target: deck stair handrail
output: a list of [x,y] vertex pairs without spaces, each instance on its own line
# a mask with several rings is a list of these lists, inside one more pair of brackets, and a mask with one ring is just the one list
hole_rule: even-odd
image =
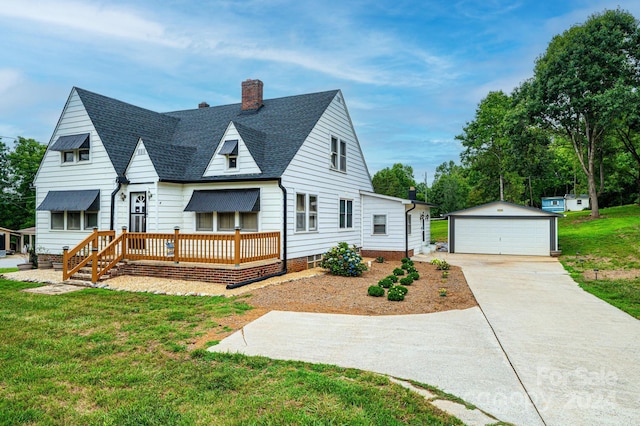
[[98,228],[93,228],[93,232],[75,247],[69,251],[67,246],[63,247],[63,280],[67,280],[81,269],[89,264],[92,258],[92,253],[95,249],[100,250],[109,245],[115,237],[115,231],[111,230],[107,231],[98,231]]
[[242,233],[237,228],[234,234],[181,234],[176,226],[173,233],[126,232],[124,227],[122,234],[116,238],[114,231],[102,231],[111,238],[109,244],[102,245],[98,242],[101,234],[97,230],[71,251],[65,249],[63,255],[63,279],[67,279],[86,267],[91,266],[91,280],[94,284],[122,260],[145,260],[218,264],[228,264],[238,266],[244,263],[262,260],[280,258],[280,232],[258,232]]

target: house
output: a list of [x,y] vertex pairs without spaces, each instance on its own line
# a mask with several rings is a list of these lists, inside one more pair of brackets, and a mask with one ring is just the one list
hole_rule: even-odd
[[567,194],[563,196],[542,197],[542,209],[549,212],[557,213],[567,211],[581,211],[590,207],[589,199],[588,195],[583,195]]
[[[125,259],[124,273],[184,277],[238,283],[288,271],[296,271],[317,265],[323,253],[341,241],[360,247],[365,256],[374,254],[393,259],[420,252],[429,241],[429,204],[374,194],[370,175],[342,93],[338,90],[263,100],[263,82],[249,79],[242,83],[241,103],[212,107],[203,102],[194,109],[164,113],[155,112],[75,87],[72,88],[35,179],[38,244],[51,254],[80,260],[74,270],[94,251],[109,257],[108,264]],[[202,263],[215,264],[217,268],[199,269]],[[114,246],[119,237],[129,242]]]
[[530,255],[547,256],[559,254],[557,220],[562,215],[538,209],[514,204],[502,201],[498,201],[447,214],[448,221],[449,253]]

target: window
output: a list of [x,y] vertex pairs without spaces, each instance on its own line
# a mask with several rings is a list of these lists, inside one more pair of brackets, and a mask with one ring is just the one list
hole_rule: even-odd
[[89,159],[89,150],[87,149],[83,149],[78,151],[78,156],[79,154],[78,161],[88,161]]
[[374,215],[373,218],[373,234],[376,235],[385,235],[386,233],[386,215]]
[[67,229],[72,230],[77,230],[81,229],[80,219],[81,217],[81,212],[77,211],[73,212],[67,212]]
[[309,231],[315,231],[318,229],[317,216],[318,209],[317,196],[315,195],[309,195]]
[[217,212],[218,226],[218,231],[233,231],[235,228],[235,213],[227,212]]
[[353,201],[349,200],[341,199],[340,202],[339,223],[339,227],[344,229],[345,228],[353,228]]
[[84,229],[93,229],[93,228],[98,226],[98,213],[96,212],[85,212],[84,217],[85,218]]
[[63,230],[64,228],[64,212],[51,212],[51,229],[56,229]]
[[577,205],[581,205],[582,203],[582,199],[578,199],[577,201]]
[[558,206],[558,201],[557,200],[553,200],[552,203],[552,205],[556,206],[557,204]]
[[227,168],[230,169],[236,169],[237,167],[237,157],[233,156],[228,156],[227,159]]
[[347,146],[346,141],[337,138],[331,135],[331,168],[335,170],[346,172],[347,158]]
[[65,163],[67,163],[74,162],[74,152],[72,151],[64,151],[62,154],[64,164]]
[[213,213],[209,212],[202,213],[196,213],[196,231],[213,231]]
[[240,212],[240,226],[242,230],[251,231],[258,231],[258,214],[253,212]]
[[412,218],[410,214],[408,215],[407,216],[407,234],[410,235],[411,235],[412,231]]
[[318,231],[318,196],[298,193],[296,196],[296,232],[313,231]]
[[296,231],[306,231],[306,198],[305,194],[296,194]]

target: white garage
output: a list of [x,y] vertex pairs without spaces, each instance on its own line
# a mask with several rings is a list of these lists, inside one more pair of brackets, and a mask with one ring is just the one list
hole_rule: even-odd
[[449,253],[456,253],[529,255],[549,256],[558,253],[557,228],[557,219],[561,215],[537,209],[499,201],[448,214]]

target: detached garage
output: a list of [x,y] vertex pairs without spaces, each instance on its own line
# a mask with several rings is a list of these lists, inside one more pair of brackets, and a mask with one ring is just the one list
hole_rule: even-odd
[[548,256],[558,254],[557,225],[557,219],[561,215],[537,209],[499,201],[448,214],[449,253],[531,255]]

